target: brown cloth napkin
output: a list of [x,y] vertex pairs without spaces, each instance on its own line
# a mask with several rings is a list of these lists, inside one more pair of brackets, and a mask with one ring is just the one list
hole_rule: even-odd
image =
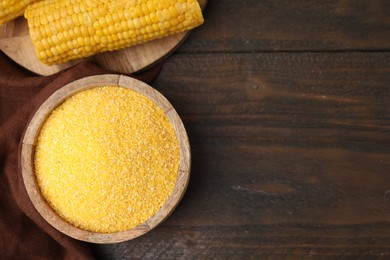
[[[41,217],[32,204],[25,189],[19,167],[19,149],[22,136],[30,118],[44,100],[56,90],[70,82],[83,77],[111,72],[89,62],[83,63],[69,69],[48,77],[38,76],[21,68],[0,51],[0,175],[0,259],[89,259],[93,258],[89,245],[66,236],[52,227]],[[149,83],[157,75],[161,68],[161,64],[140,75],[134,77]]]

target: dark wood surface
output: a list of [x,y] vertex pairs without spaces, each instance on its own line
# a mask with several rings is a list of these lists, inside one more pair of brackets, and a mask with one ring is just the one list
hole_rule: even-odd
[[118,244],[93,246],[96,256],[101,259],[265,259],[323,257],[357,259],[390,259],[390,1],[384,0],[361,1],[357,0],[320,1],[250,0],[210,0],[205,15],[206,23],[192,34],[181,48],[167,60],[160,75],[153,85],[169,99],[181,116],[189,134],[193,159],[191,180],[185,196],[174,213],[162,224],[147,234],[134,240]]

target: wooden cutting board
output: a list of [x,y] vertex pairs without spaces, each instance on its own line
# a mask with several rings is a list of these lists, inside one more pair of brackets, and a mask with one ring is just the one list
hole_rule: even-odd
[[[97,54],[88,58],[103,67],[113,71],[127,74],[139,71],[148,67],[163,59],[176,49],[185,39],[190,32],[185,32],[152,41],[139,45],[116,51]],[[27,20],[22,16],[0,27],[0,49],[8,56],[17,63],[29,70],[38,74],[45,75],[50,75],[79,63],[84,60],[77,60],[64,63],[59,65],[47,66],[38,60],[28,31]],[[198,0],[203,11],[207,3],[207,0]]]

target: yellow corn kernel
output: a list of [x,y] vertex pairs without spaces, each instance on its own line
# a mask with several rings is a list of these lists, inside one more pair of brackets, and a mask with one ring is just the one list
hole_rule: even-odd
[[13,19],[23,15],[24,12],[27,6],[35,2],[40,1],[38,0],[9,0],[5,1],[3,0],[1,1],[0,2],[0,25],[1,25]]
[[[66,36],[70,36],[72,41],[76,40],[84,43],[73,46],[80,49],[76,51],[79,57],[87,57],[103,51],[121,49],[180,32],[186,31],[196,27],[204,22],[198,0],[181,0],[177,1],[165,0],[120,1],[116,0],[75,0],[71,1],[61,0],[46,0],[29,6],[24,14],[28,21],[30,33],[37,54],[45,50],[39,42],[45,39],[50,43],[49,49],[57,49],[51,54],[62,57],[55,59],[49,55],[37,55],[45,58],[40,60],[48,65],[65,62],[76,57],[66,53],[61,53],[62,48],[56,48],[70,41]],[[61,41],[49,41],[54,35],[61,33],[65,36]],[[88,44],[77,37],[95,39]],[[45,28],[43,34],[41,28]],[[57,63],[51,63],[53,59]],[[129,32],[124,34],[125,30]],[[36,31],[40,31],[39,35]]]
[[106,233],[117,232],[130,229],[143,223],[157,212],[169,198],[177,181],[180,159],[179,147],[175,131],[164,111],[151,100],[140,93],[118,86],[106,86],[93,88],[80,92],[69,98],[51,113],[45,122],[39,134],[35,150],[34,161],[36,179],[43,196],[56,213],[71,224],[85,230]]

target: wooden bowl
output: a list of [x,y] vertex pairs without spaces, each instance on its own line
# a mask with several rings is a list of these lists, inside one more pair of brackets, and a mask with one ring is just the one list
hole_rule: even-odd
[[[154,89],[146,84],[135,79],[119,75],[100,75],[85,78],[75,81],[58,90],[49,97],[39,108],[28,125],[23,140],[21,152],[21,169],[24,182],[27,192],[33,204],[37,210],[47,222],[61,232],[69,236],[79,240],[95,243],[114,243],[129,240],[144,234],[154,228],[164,220],[172,213],[184,194],[189,180],[191,163],[189,141],[183,124],[177,113],[167,99]],[[41,193],[35,177],[34,166],[34,153],[37,140],[40,130],[46,119],[54,109],[60,105],[63,101],[76,93],[90,88],[108,85],[118,85],[141,93],[153,100],[158,106],[162,108],[173,126],[178,140],[180,153],[180,163],[177,180],[172,192],[167,201],[157,213],[140,225],[129,230],[113,233],[99,233],[84,230],[74,226],[60,217],[48,204]]]

